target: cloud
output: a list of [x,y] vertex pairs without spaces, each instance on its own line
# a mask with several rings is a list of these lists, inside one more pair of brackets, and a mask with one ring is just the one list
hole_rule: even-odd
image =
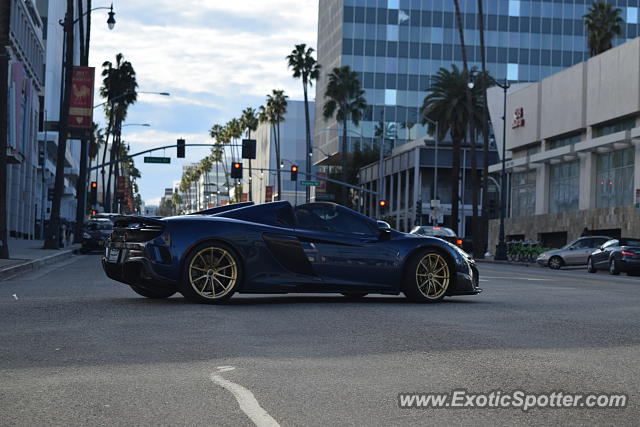
[[[285,59],[296,43],[305,43],[316,48],[318,0],[238,0],[231,2],[219,0],[115,0],[114,7],[117,22],[114,30],[109,31],[105,23],[107,16],[99,11],[93,12],[90,61],[99,75],[102,62],[113,59],[120,51],[135,67],[140,91],[170,91],[171,96],[140,95],[138,102],[129,110],[128,123],[152,123],[152,129],[128,127],[124,138],[130,143],[132,151],[173,143],[180,136],[193,143],[211,143],[207,130],[215,123],[224,124],[248,106],[258,107],[273,88],[284,89],[291,99],[302,99],[301,82],[292,78]],[[143,164],[140,158],[136,163],[143,174],[139,184],[143,199],[152,200],[163,194],[163,189],[180,178],[182,162],[196,162],[210,151],[206,148],[187,147],[187,159],[164,166]],[[101,114],[96,114],[96,118],[104,121]]]

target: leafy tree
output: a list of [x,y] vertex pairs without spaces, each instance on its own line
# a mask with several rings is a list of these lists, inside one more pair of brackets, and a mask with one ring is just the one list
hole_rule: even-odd
[[583,17],[587,34],[587,40],[590,53],[590,56],[595,56],[611,48],[614,37],[623,35],[623,26],[624,22],[621,16],[622,10],[605,1],[596,1],[589,7],[588,11]]
[[[356,72],[351,70],[349,66],[344,66],[339,68],[334,68],[328,76],[328,80],[325,90],[325,103],[323,107],[323,116],[326,121],[335,116],[336,120],[342,123],[342,138],[341,153],[342,181],[346,182],[348,178],[347,128],[349,121],[357,126],[362,118],[367,108],[367,105],[361,85]],[[347,204],[348,199],[347,194],[347,187],[342,186],[341,197],[342,202]]]
[[283,90],[274,90],[267,96],[265,105],[260,107],[258,117],[259,121],[268,123],[272,126],[272,130],[276,159],[276,164],[277,196],[277,200],[281,200],[282,194],[281,167],[280,169],[281,159],[280,124],[285,120],[284,117],[287,111],[287,101],[288,97]]
[[[313,56],[314,49],[310,47],[307,48],[306,44],[297,44],[290,54],[287,58],[289,68],[293,70],[293,77],[302,79],[305,111],[306,137],[306,157],[305,161],[306,169],[306,179],[310,179],[309,173],[311,172],[310,162],[311,144],[310,118],[308,102],[308,87],[313,85],[313,81],[318,79],[321,67]],[[306,198],[307,204],[310,200],[310,188],[306,186]]]

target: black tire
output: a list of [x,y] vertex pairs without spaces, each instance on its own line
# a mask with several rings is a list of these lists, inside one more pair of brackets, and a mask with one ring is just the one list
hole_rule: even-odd
[[[404,273],[403,293],[410,299],[417,302],[433,303],[441,301],[446,295],[448,291],[453,285],[456,271],[454,265],[449,256],[440,250],[436,249],[426,249],[420,251],[411,258],[406,265]],[[434,260],[439,260],[437,265],[432,268],[423,261],[429,257],[433,257]],[[447,276],[447,279],[438,279],[439,276]],[[418,278],[425,281],[420,284]]]
[[[239,288],[243,278],[241,264],[235,251],[228,245],[218,242],[204,242],[193,249],[185,259],[181,276],[180,291],[186,298],[194,302],[212,304],[218,304],[227,301]],[[221,263],[223,258],[225,264],[232,262],[233,266],[217,270],[216,260]],[[191,283],[196,268],[203,273],[207,271],[203,276],[194,279],[195,284]],[[221,270],[234,280],[218,279]],[[204,282],[200,282],[206,276],[202,291],[197,289]],[[208,285],[212,291],[210,295],[206,296]],[[219,295],[215,296],[216,288],[222,289]],[[211,253],[211,258],[207,259],[207,253]],[[198,260],[194,261],[197,256]]]
[[142,296],[147,298],[156,299],[161,299],[170,297],[175,294],[178,290],[150,290],[131,285],[130,286],[133,291]]
[[597,270],[593,264],[592,258],[590,257],[589,256],[587,263],[587,271],[590,273],[596,273],[597,271]]
[[549,268],[553,269],[558,270],[564,265],[564,262],[561,257],[557,256],[553,256],[549,259],[548,264]]
[[369,294],[366,293],[342,293],[343,296],[350,299],[359,299],[363,298]]
[[615,259],[611,259],[609,262],[609,273],[612,275],[618,275],[620,274],[620,270]]

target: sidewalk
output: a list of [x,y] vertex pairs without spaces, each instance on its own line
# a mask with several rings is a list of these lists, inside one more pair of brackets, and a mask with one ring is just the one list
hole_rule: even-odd
[[0,259],[0,281],[26,272],[35,270],[45,265],[54,263],[69,257],[73,254],[74,250],[79,249],[80,244],[73,244],[58,250],[52,249],[43,249],[44,242],[40,240],[29,240],[9,238],[9,247],[10,259]]
[[475,259],[476,262],[483,263],[504,264],[521,266],[526,267],[538,267],[538,264],[535,262],[526,263],[528,262],[522,262],[495,260],[494,259],[493,255],[489,256],[485,256],[485,258],[481,259]]

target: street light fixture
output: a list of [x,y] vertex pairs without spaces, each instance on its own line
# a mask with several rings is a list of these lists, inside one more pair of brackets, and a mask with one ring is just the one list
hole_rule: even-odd
[[132,92],[134,91],[130,91],[116,96],[110,99],[99,104],[93,105],[93,109],[97,108],[109,102],[112,102],[123,97],[130,95],[134,93],[139,94],[152,94],[164,96],[170,96],[170,92],[160,92],[144,91]]
[[496,247],[495,260],[507,260],[507,250],[505,238],[505,228],[506,204],[506,125],[507,103],[507,93],[510,85],[506,76],[503,84],[500,83],[487,73],[487,75],[494,84],[503,89],[503,113],[502,117],[503,123],[502,159],[501,181],[500,190],[500,218],[499,241]]
[[107,22],[109,30],[113,30],[114,27],[116,22],[114,17],[115,13],[114,11],[113,13],[113,4],[111,4],[110,10],[108,13],[108,18]]

